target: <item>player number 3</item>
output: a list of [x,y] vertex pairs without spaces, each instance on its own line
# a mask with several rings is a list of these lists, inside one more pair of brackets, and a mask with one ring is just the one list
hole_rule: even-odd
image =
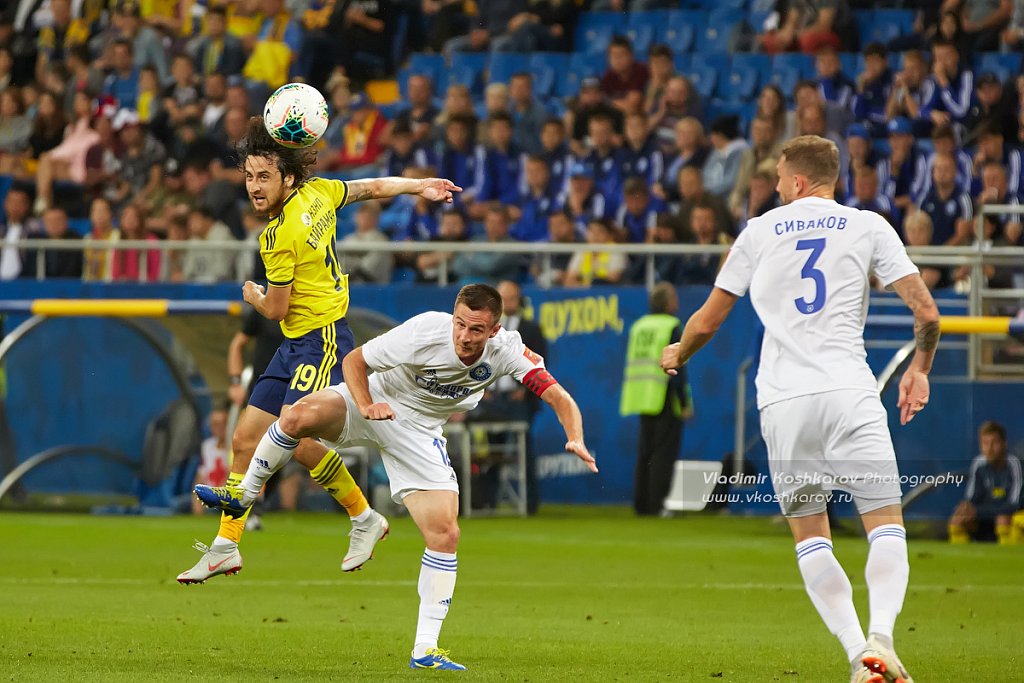
[[796,244],[796,251],[808,250],[811,252],[803,266],[800,274],[803,279],[811,279],[815,287],[813,300],[809,301],[805,298],[798,298],[794,300],[797,310],[803,314],[812,314],[822,309],[825,303],[826,295],[826,284],[824,272],[814,267],[822,254],[826,244],[826,238],[799,240]]

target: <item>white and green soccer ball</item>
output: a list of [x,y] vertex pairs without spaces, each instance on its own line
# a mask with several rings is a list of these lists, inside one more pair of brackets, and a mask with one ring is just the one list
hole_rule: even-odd
[[274,140],[285,147],[294,148],[302,148],[311,146],[321,138],[328,126],[328,108],[325,99],[317,89],[302,83],[289,83],[278,88],[268,99],[264,108],[264,124],[267,131]]

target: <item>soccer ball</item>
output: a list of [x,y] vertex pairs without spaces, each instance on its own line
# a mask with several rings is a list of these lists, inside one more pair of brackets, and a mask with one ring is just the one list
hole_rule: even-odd
[[317,89],[302,83],[289,83],[277,89],[266,102],[264,110],[264,124],[267,131],[274,140],[285,147],[294,148],[309,147],[319,140],[328,127],[328,108],[325,99]]

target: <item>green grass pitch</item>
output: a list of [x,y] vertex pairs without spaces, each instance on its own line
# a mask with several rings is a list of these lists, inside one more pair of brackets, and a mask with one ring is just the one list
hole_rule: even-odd
[[[208,541],[215,531],[215,518],[101,518],[73,515],[0,513],[0,681],[68,680],[95,681],[276,680],[385,681],[453,675],[407,670],[417,606],[416,585],[422,543],[408,518],[393,519],[393,533],[362,572],[344,575],[338,568],[346,543],[347,519],[328,515],[270,515],[263,532],[247,534],[243,544],[245,568],[237,577],[218,577],[201,586],[181,587],[173,578],[200,557],[189,547],[193,537]],[[551,508],[535,519],[492,518],[464,520],[457,591],[440,643],[471,669],[461,678],[482,681],[846,681],[848,675],[839,644],[826,631],[803,591],[787,531],[772,520],[699,516],[636,520],[622,509]],[[1005,681],[1022,679],[1024,547],[960,546],[911,539],[911,585],[895,638],[902,657],[918,681]],[[852,576],[858,609],[866,622],[867,595],[862,576],[867,546],[860,537],[837,538],[836,554]]]

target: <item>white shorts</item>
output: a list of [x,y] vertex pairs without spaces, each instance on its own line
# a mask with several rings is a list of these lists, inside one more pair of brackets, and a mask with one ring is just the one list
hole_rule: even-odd
[[901,491],[895,454],[888,428],[888,417],[877,393],[863,390],[835,390],[776,402],[764,407],[761,412],[761,431],[767,446],[770,471],[776,496],[783,514],[788,517],[801,517],[824,512],[831,490],[838,489],[851,493],[860,514],[901,502]]
[[450,463],[444,438],[440,428],[431,431],[401,419],[374,421],[365,419],[359,411],[346,385],[340,384],[329,387],[345,399],[347,410],[345,427],[338,441],[330,445],[340,447],[371,444],[378,447],[388,476],[393,500],[399,503],[410,493],[425,490],[449,490],[458,493],[459,489],[456,474]]

